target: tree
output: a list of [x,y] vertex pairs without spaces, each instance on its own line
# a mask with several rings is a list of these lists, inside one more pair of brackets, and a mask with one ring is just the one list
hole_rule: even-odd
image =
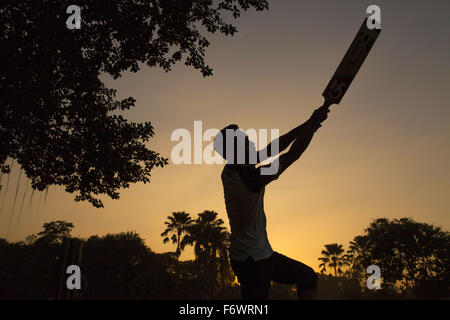
[[24,243],[26,245],[33,245],[37,239],[37,235],[36,234],[33,234],[26,236]]
[[183,237],[187,232],[188,227],[192,224],[192,220],[189,213],[183,212],[173,212],[172,215],[167,217],[167,221],[165,221],[166,227],[165,231],[160,236],[164,237],[163,242],[165,243],[169,242],[169,235],[172,234],[170,238],[174,244],[177,243],[176,252],[177,258],[181,252],[181,242]]
[[67,237],[70,237],[71,231],[74,227],[73,223],[57,220],[59,221],[54,221],[47,223],[43,225],[44,230],[38,233],[39,238],[35,242],[40,241],[38,242],[43,242],[51,244],[58,244],[62,243],[63,239]]
[[371,264],[377,265],[381,268],[382,286],[389,288],[397,288],[405,292],[409,289],[416,291],[416,295],[424,297],[448,297],[450,290],[450,276],[448,270],[450,263],[450,234],[439,227],[416,222],[408,218],[395,219],[391,221],[385,218],[380,218],[371,223],[363,236],[356,237],[354,241],[360,247],[364,242],[364,251],[359,250],[360,253],[354,256],[353,267],[361,273],[365,272],[365,268]]
[[222,231],[227,229],[223,227],[224,221],[221,219],[216,219],[218,215],[217,213],[213,211],[206,210],[198,214],[198,218],[194,222],[187,230],[187,234],[183,240],[181,244],[183,249],[186,245],[194,245],[194,251],[197,260],[203,263],[203,260],[207,259],[210,249],[210,244],[209,240],[212,233],[214,229],[220,230]]
[[234,276],[230,277],[231,273],[228,254],[230,243],[230,234],[225,227],[219,226],[214,227],[208,227],[205,233],[208,238],[205,242],[207,243],[206,256],[208,260],[209,268],[206,264],[207,270],[206,274],[211,277],[212,281],[216,281],[218,286],[215,290],[219,290],[221,286],[229,285],[234,280]]
[[198,214],[198,218],[187,229],[187,233],[181,244],[182,249],[187,245],[193,245],[199,272],[198,277],[202,277],[206,282],[210,290],[209,294],[212,295],[218,291],[222,285],[228,284],[234,279],[230,279],[230,269],[228,255],[228,251],[230,243],[230,235],[226,228],[222,219],[217,219],[217,212],[207,210]]
[[86,276],[89,282],[86,294],[86,298],[99,299],[128,299],[137,298],[135,294],[144,292],[142,287],[146,287],[146,283],[137,283],[142,279],[142,275],[151,269],[160,266],[156,266],[149,261],[154,262],[154,254],[145,244],[144,240],[135,231],[128,231],[115,234],[108,234],[102,237],[92,236],[85,242],[82,260],[82,267],[86,272]]
[[129,187],[131,183],[149,182],[152,168],[167,165],[167,159],[147,148],[146,143],[155,135],[151,122],[137,123],[129,121],[119,113],[135,106],[135,100],[131,97],[121,100],[116,100],[116,91],[106,87],[99,78],[104,73],[118,79],[124,71],[137,72],[142,66],[159,67],[168,72],[175,63],[184,60],[185,64],[201,71],[203,76],[211,76],[212,70],[203,60],[209,43],[205,35],[217,32],[227,35],[235,35],[236,27],[224,21],[223,16],[229,13],[235,18],[248,9],[264,10],[268,8],[267,0],[125,0],[76,1],[82,12],[82,24],[80,30],[70,30],[66,27],[67,3],[58,1],[36,0],[3,1],[0,6],[2,25],[0,36],[0,172],[8,173],[11,166],[6,164],[8,158],[16,159],[30,180],[34,189],[43,190],[52,185],[63,185],[68,193],[76,193],[74,201],[88,201],[96,207],[103,207],[99,195],[106,195],[113,199],[119,199],[119,189]]
[[[349,267],[348,274],[352,276],[354,275],[358,276],[359,270],[366,269],[363,267],[371,265],[368,254],[367,249],[369,240],[367,236],[356,236],[353,241],[350,241],[349,249],[344,257],[346,263]],[[365,273],[364,275],[360,280],[365,277]]]
[[327,266],[334,269],[334,275],[336,276],[342,273],[341,267],[345,265],[345,259],[343,255],[344,251],[343,246],[336,243],[333,244],[329,244],[325,245],[325,250],[322,250],[321,255],[323,256],[318,259],[323,262],[318,266],[321,267],[321,273],[327,272],[325,271]]

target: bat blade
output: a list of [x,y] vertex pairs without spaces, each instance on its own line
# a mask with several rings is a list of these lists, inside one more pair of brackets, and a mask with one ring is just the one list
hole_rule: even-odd
[[344,95],[361,67],[382,29],[369,29],[367,26],[367,19],[365,19],[362,25],[346,53],[324,91],[322,95],[325,99],[327,105],[335,104],[339,104]]

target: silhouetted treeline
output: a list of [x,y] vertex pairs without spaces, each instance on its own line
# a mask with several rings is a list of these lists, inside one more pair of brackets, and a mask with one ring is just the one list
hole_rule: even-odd
[[[386,298],[450,298],[450,233],[439,228],[425,223],[419,223],[407,218],[390,220],[385,218],[380,218],[372,222],[363,235],[358,235],[349,244],[349,248],[346,252],[341,244],[334,243],[326,245],[319,260],[322,274],[331,271],[329,278],[336,278],[341,285],[340,291],[345,291],[343,295]],[[381,279],[381,288],[375,290],[367,287],[367,279],[374,272],[366,269],[374,265],[379,267]]]
[[[176,245],[176,251],[161,254],[153,252],[136,232],[125,232],[81,239],[83,245],[80,265],[82,277],[81,286],[76,299],[240,299],[240,290],[230,266],[228,257],[229,235],[223,220],[217,218],[217,213],[205,210],[194,218],[184,212],[175,212],[167,218],[162,236],[164,242],[171,241]],[[322,252],[318,299],[425,298],[449,298],[449,234],[439,228],[404,218],[391,221],[384,219],[375,220],[363,234],[355,237],[347,251],[339,244],[328,244]],[[0,238],[0,299],[57,299],[64,248],[64,239],[70,238],[73,224],[63,221],[54,221],[43,225],[43,230],[37,234],[28,236],[24,242],[12,243]],[[367,276],[366,267],[373,264],[381,268],[381,290],[369,290],[366,285]],[[271,299],[296,299],[295,286],[272,284]],[[180,252],[188,245],[194,246],[195,260],[179,261]]]

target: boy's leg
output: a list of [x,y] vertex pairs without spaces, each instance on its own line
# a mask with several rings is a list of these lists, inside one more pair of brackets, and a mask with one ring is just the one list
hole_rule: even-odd
[[317,275],[312,268],[300,262],[285,256],[276,252],[274,252],[270,259],[271,271],[271,280],[285,284],[296,284],[298,296],[303,299],[310,299],[314,298],[315,293],[317,290]]
[[234,272],[238,279],[241,288],[242,298],[245,300],[266,300],[269,298],[270,282],[270,266],[269,259],[259,260],[261,261],[254,261],[251,257],[244,262],[231,260],[231,265]]

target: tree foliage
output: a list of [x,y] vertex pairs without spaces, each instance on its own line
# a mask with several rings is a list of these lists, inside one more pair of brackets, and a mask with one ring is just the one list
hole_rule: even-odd
[[346,263],[343,246],[334,242],[333,244],[325,244],[325,250],[321,251],[322,257],[318,258],[322,262],[319,267],[321,268],[321,273],[324,273],[328,270],[325,268],[330,267],[334,272],[335,277],[343,273],[342,268]]
[[220,219],[215,211],[206,210],[199,214],[192,224],[188,226],[186,235],[181,242],[181,249],[183,249],[188,245],[193,246],[198,270],[198,277],[203,279],[206,283],[206,287],[210,289],[209,295],[212,296],[225,284],[229,284],[234,280],[234,276],[230,277],[231,271],[228,254],[230,243],[230,234],[224,225],[224,221]]
[[188,213],[183,211],[181,212],[173,212],[172,215],[167,217],[167,221],[165,221],[166,228],[161,235],[163,237],[163,242],[166,243],[172,240],[172,243],[177,244],[175,255],[179,256],[181,252],[181,247],[180,245],[184,236],[187,232],[188,228],[192,223],[193,221]]
[[[72,229],[75,227],[72,223],[58,220],[59,221],[53,221],[48,223],[44,223],[43,226],[44,230],[38,233],[36,238],[34,242],[44,242],[48,244],[61,244],[66,237],[70,237]],[[31,240],[33,235],[27,237],[28,241],[33,241]]]
[[116,100],[116,91],[105,86],[99,76],[105,73],[117,79],[125,71],[137,72],[141,66],[160,67],[167,71],[178,61],[199,70],[205,76],[212,75],[212,70],[205,61],[206,50],[209,45],[206,35],[217,32],[232,36],[238,29],[223,19],[227,14],[236,18],[247,9],[263,10],[268,8],[267,0],[128,0],[79,0],[76,4],[82,8],[82,29],[69,30],[66,26],[67,3],[59,1],[37,0],[20,1],[3,1],[0,5],[1,28],[0,41],[0,172],[9,172],[8,158],[16,159],[32,183],[34,189],[43,190],[52,185],[63,185],[67,192],[76,194],[75,201],[88,201],[98,208],[104,206],[98,195],[106,195],[113,199],[119,199],[119,190],[137,182],[149,182],[152,168],[167,165],[167,160],[158,153],[147,148],[146,143],[155,135],[151,122],[137,123],[128,120],[119,113],[135,106],[135,100],[131,97],[121,100]]
[[[156,254],[145,243],[144,239],[134,231],[128,231],[115,234],[107,234],[103,236],[94,235],[83,241],[82,256],[80,266],[82,273],[82,287],[77,299],[193,299],[217,297],[220,289],[231,286],[230,279],[235,280],[230,268],[227,276],[224,271],[218,274],[212,272],[214,266],[218,267],[212,258],[208,259],[210,272],[206,274],[204,269],[199,270],[199,261],[178,261],[176,253]],[[10,243],[0,238],[0,299],[55,299],[60,281],[61,264],[64,248],[62,241],[44,241],[40,239],[60,239],[70,234],[73,224],[62,221],[54,221],[44,224],[44,228],[37,236],[31,237],[31,242]],[[235,300],[239,296],[239,291],[233,290]],[[218,276],[211,282],[211,274]],[[208,237],[206,230],[202,235]],[[209,237],[216,238],[216,234]]]
[[441,296],[450,293],[450,234],[440,228],[424,223],[416,222],[408,218],[404,218],[391,220],[383,218],[373,221],[363,235],[357,236],[351,244],[350,254],[353,258],[351,268],[360,275],[365,274],[367,266],[374,264],[380,266],[382,279],[382,286],[389,288],[398,288],[404,292],[413,290],[426,297]]

